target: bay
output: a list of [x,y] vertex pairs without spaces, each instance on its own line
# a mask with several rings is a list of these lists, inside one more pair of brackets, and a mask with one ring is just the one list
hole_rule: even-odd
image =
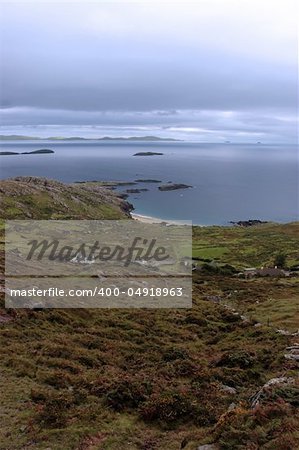
[[[137,179],[158,179],[163,184],[170,182],[192,185],[189,189],[162,192],[158,190],[159,183],[138,183],[132,188],[145,188],[149,191],[129,195],[128,199],[135,207],[135,213],[171,220],[192,220],[194,224],[210,225],[215,224],[224,225],[231,221],[255,219],[283,222],[298,220],[298,157],[296,145],[236,144],[211,144],[187,142],[89,141],[11,141],[1,143],[1,151],[25,152],[46,148],[54,150],[55,154],[2,156],[0,160],[1,168],[0,175],[2,179],[17,176],[40,176],[67,182],[95,180],[104,181],[133,181]],[[136,152],[160,152],[164,155],[146,156],[133,156]],[[133,187],[124,185],[119,190],[123,192]]]

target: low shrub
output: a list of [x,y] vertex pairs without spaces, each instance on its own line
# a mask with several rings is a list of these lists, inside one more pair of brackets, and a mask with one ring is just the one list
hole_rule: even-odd
[[66,426],[68,415],[68,411],[71,406],[74,402],[74,397],[72,393],[68,391],[63,391],[57,392],[53,390],[31,390],[31,399],[37,404],[35,420],[40,424],[49,428],[62,428]]
[[246,369],[252,367],[255,361],[255,359],[253,355],[248,352],[244,351],[236,351],[238,352],[229,353],[227,352],[223,354],[216,364],[216,366],[220,367],[224,366],[229,367],[238,367],[242,369]]
[[153,395],[140,407],[139,412],[140,416],[146,421],[153,421],[157,420],[167,422],[165,423],[170,423],[182,418],[186,420],[189,419],[192,412],[192,405],[189,397],[185,393],[181,392],[174,392],[170,391],[168,392],[158,393]]
[[142,381],[126,378],[127,379],[118,380],[112,383],[104,395],[105,402],[113,409],[117,411],[123,410],[127,408],[137,408],[141,403],[145,402],[148,397],[152,392],[152,388],[151,383],[146,381]]
[[189,355],[187,351],[184,349],[182,349],[177,347],[173,347],[168,349],[163,353],[163,360],[165,361],[184,360],[189,359]]
[[64,371],[60,370],[52,370],[54,371],[41,373],[39,377],[42,382],[51,386],[59,389],[62,388],[66,388],[72,385],[73,381],[73,380],[72,376],[68,373]]

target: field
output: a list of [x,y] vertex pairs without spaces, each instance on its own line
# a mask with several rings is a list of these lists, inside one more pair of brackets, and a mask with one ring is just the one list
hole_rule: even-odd
[[284,252],[287,256],[287,262],[289,266],[299,264],[299,251],[298,242],[299,238],[298,223],[292,223],[284,225],[269,223],[251,227],[194,227],[194,231],[193,256],[208,259],[212,259],[221,263],[231,264],[241,269],[242,268],[256,266],[256,267],[272,265],[276,254]]
[[[299,222],[285,225],[269,224],[249,228],[229,227],[194,227],[194,261],[205,268],[193,272],[193,308],[178,310],[84,310],[5,310],[3,300],[0,312],[0,371],[1,403],[0,450],[7,450],[174,450],[195,450],[201,445],[211,443],[219,450],[295,450],[299,448],[299,401],[298,362],[285,357],[288,347],[298,343],[299,337],[290,335],[299,328],[298,299],[299,278],[295,276],[284,278],[261,278],[245,279],[235,275],[244,268],[272,264],[277,254],[285,254],[287,267],[299,264]],[[274,378],[282,379],[277,384],[264,388],[265,383]],[[259,403],[253,405],[251,398],[260,391]],[[72,217],[72,209],[68,205],[68,215]]]

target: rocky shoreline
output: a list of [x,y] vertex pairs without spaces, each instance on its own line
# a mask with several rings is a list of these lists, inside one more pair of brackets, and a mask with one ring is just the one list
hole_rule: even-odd
[[[49,202],[57,203],[57,210],[54,216],[60,218],[74,216],[73,205],[68,205],[69,201],[61,201],[66,195],[70,196],[80,204],[83,200],[83,195],[88,196],[88,200],[91,205],[96,204],[96,208],[88,213],[89,218],[98,218],[97,208],[100,203],[107,204],[120,211],[120,215],[125,214],[126,218],[131,218],[149,223],[173,223],[177,221],[169,220],[159,217],[154,217],[136,213],[131,214],[135,209],[133,203],[126,201],[130,195],[136,195],[151,190],[147,187],[139,187],[138,184],[147,183],[158,184],[162,181],[153,179],[137,179],[134,181],[100,181],[96,180],[86,181],[78,181],[71,184],[67,184],[53,180],[36,177],[18,177],[0,181],[0,193],[1,197],[0,208],[3,212],[3,218],[11,218],[5,214],[5,207],[9,212],[12,207],[14,214],[18,211],[18,218],[34,218],[36,214],[34,209],[36,205],[34,198],[42,193],[49,196]],[[257,219],[247,219],[249,220],[230,221],[227,225],[241,227],[249,227],[262,225],[270,222]],[[193,186],[170,182],[156,187],[160,192],[192,188]],[[14,199],[14,204],[8,208],[7,207],[5,198],[12,196]],[[43,214],[45,218],[52,218],[46,213],[47,205],[41,205],[45,210]],[[24,201],[25,195],[29,195],[32,200]],[[75,217],[80,218],[80,212],[76,212]],[[202,227],[202,224],[193,224]],[[118,189],[128,187],[124,190]]]

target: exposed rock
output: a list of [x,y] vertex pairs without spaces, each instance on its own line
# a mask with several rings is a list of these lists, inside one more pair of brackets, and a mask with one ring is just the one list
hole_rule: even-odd
[[296,361],[299,361],[299,343],[298,345],[297,343],[293,345],[286,348],[286,350],[289,352],[283,356],[287,359],[288,359]]
[[279,334],[286,336],[292,336],[294,337],[299,336],[299,329],[297,332],[291,333],[290,331],[282,329],[278,329],[275,331]]
[[230,412],[236,409],[237,408],[237,404],[233,402],[229,405],[229,406],[227,411]]
[[248,227],[256,225],[265,224],[270,222],[264,221],[263,221],[256,219],[251,219],[249,220],[231,221],[229,223],[240,226],[244,227]]
[[279,268],[275,267],[274,268],[270,267],[269,268],[257,269],[255,275],[262,277],[285,277],[289,276],[289,272]]
[[159,186],[158,189],[161,191],[168,191],[181,189],[185,189],[192,188],[192,186],[190,185],[176,183],[170,184],[170,183],[168,184]]
[[201,445],[197,447],[197,450],[219,450],[219,447],[215,444],[204,444],[206,445]]
[[237,392],[238,391],[234,388],[226,385],[221,385],[220,387],[221,391],[225,392],[229,394],[235,395]]
[[265,383],[259,391],[251,397],[250,402],[251,400],[251,407],[253,408],[257,406],[260,402],[262,396],[266,393],[267,389],[272,387],[276,385],[287,385],[294,384],[295,380],[294,378],[290,377],[280,377],[278,378],[274,378],[270,379],[267,383]]
[[134,194],[148,191],[148,189],[144,188],[140,188],[142,189],[128,189],[125,191],[129,194]]
[[299,351],[299,344],[294,344],[294,345],[287,347],[286,350],[291,351],[295,351],[293,350]]
[[299,354],[295,354],[289,353],[290,354],[285,354],[284,356],[285,358],[290,360],[299,361]]
[[210,296],[206,296],[205,299],[212,302],[216,303],[220,303],[222,299],[220,296],[216,295],[208,295]]

